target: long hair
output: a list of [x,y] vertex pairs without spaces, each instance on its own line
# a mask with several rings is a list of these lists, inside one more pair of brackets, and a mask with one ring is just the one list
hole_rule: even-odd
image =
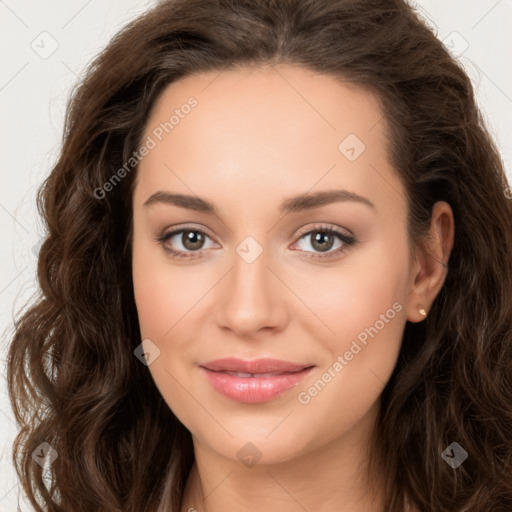
[[[173,0],[161,2],[121,30],[93,61],[72,96],[67,109],[61,155],[38,192],[37,205],[48,232],[38,258],[39,294],[18,314],[8,356],[9,395],[20,430],[13,449],[13,461],[26,494],[36,511],[155,512],[165,502],[167,510],[178,511],[193,457],[192,437],[163,400],[147,369],[133,354],[141,341],[131,277],[131,198],[136,167],[125,167],[140,144],[151,107],[167,85],[194,72],[232,70],[238,66],[291,64],[346,80],[374,92],[382,106],[387,134],[389,160],[401,177],[407,194],[409,238],[417,244],[426,244],[433,204],[441,199],[451,204],[455,220],[455,240],[444,284],[426,320],[416,325],[407,321],[396,367],[382,394],[382,404],[369,453],[369,470],[385,466],[385,511],[403,512],[407,501],[421,512],[511,512],[512,504],[512,212],[502,160],[484,124],[469,77],[407,3],[400,0]],[[455,441],[469,454],[456,470],[443,460],[442,452]],[[33,453],[47,442],[57,456],[46,470],[34,461]]]

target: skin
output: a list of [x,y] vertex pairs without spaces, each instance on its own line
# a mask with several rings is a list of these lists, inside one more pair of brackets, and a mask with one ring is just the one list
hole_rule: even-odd
[[[405,192],[397,172],[388,164],[385,125],[377,98],[359,87],[298,67],[281,65],[196,74],[169,85],[152,108],[143,139],[193,96],[199,103],[140,161],[133,198],[133,283],[142,339],[149,339],[161,351],[148,368],[164,400],[192,435],[196,459],[187,484],[181,512],[230,510],[295,512],[304,510],[365,512],[382,510],[382,479],[377,477],[370,487],[365,482],[366,447],[378,411],[380,395],[395,366],[406,321],[421,322],[420,304],[428,311],[444,282],[445,272],[439,261],[447,262],[453,243],[453,214],[447,203],[437,203],[433,211],[429,251],[408,244]],[[268,402],[256,404],[239,403],[216,393],[198,367],[202,362],[228,356],[249,360],[269,357],[316,366],[301,384]],[[299,402],[298,393],[309,389],[365,329],[374,325],[395,303],[402,307],[307,405]],[[299,193],[344,189],[370,200],[374,207],[355,201],[337,202],[310,210],[280,215],[280,202]],[[194,255],[194,246],[184,244],[181,232],[163,245],[154,239],[177,227],[207,231],[201,256],[188,260],[176,260],[163,249],[165,245]],[[198,196],[216,204],[217,216],[159,202],[143,205],[157,190]],[[310,235],[301,236],[320,224],[353,233],[358,243],[347,246],[335,237],[324,246],[331,259],[312,259],[323,254]],[[367,148],[352,162],[337,147],[350,134],[356,134]],[[250,235],[264,251],[250,264],[237,253],[237,247]],[[247,467],[236,454],[250,441],[262,454],[257,464]]]

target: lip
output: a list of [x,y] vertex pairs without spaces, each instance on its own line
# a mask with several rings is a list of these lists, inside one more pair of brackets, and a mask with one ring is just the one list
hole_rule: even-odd
[[[249,361],[233,358],[225,358],[204,363],[199,367],[214,389],[221,394],[236,401],[247,403],[259,403],[271,400],[298,384],[313,368],[313,364],[303,364],[267,358]],[[236,373],[255,374],[250,376],[235,375]]]

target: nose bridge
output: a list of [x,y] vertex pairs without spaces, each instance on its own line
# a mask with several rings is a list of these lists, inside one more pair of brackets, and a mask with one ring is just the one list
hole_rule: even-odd
[[240,308],[251,308],[251,303],[258,302],[258,307],[262,307],[269,299],[269,271],[267,267],[270,262],[270,252],[268,248],[263,245],[266,241],[258,242],[253,236],[247,236],[235,249],[235,254],[233,264],[234,266],[231,285],[232,285],[232,296],[236,298]]
[[226,287],[223,291],[224,297],[219,301],[221,323],[235,331],[247,333],[258,330],[263,327],[275,327],[278,322],[279,310],[279,293],[276,287],[278,282],[270,269],[272,259],[270,250],[252,236],[248,236],[237,245],[233,257],[233,267],[227,279]]

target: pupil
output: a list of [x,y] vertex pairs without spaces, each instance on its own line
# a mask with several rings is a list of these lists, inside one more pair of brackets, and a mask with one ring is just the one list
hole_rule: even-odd
[[203,242],[201,233],[194,231],[186,231],[182,234],[185,238],[184,245],[189,250],[199,249]]
[[325,244],[326,240],[332,235],[324,233],[318,232],[317,232],[313,239],[313,246],[319,245],[315,248],[321,251],[328,250],[331,248],[332,244],[332,239],[330,244],[328,243],[328,247],[327,248]]

